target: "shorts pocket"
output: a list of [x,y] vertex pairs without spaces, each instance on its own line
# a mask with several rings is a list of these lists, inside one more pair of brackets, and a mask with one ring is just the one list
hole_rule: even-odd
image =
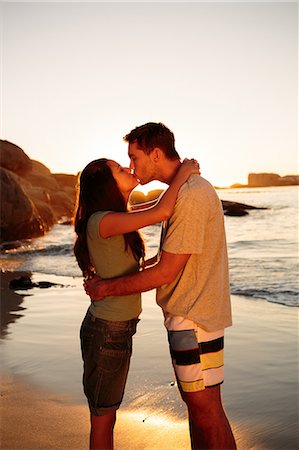
[[170,351],[173,362],[177,365],[191,365],[195,364],[200,363],[200,357],[199,348],[195,331],[193,328],[192,330],[188,330],[168,331],[168,336]]
[[121,350],[110,348],[104,346],[99,350],[98,354],[97,367],[100,372],[113,373],[119,372],[124,364],[127,365],[130,357],[130,351],[128,348]]

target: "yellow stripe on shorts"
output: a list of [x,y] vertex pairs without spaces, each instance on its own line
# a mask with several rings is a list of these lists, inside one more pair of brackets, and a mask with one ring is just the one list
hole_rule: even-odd
[[186,392],[195,392],[200,391],[205,389],[204,381],[205,380],[201,379],[200,380],[188,382],[182,381],[180,380],[179,382],[183,391]]
[[221,350],[215,353],[210,353],[202,354],[200,355],[201,365],[201,369],[204,370],[216,368],[220,367],[224,365],[224,350]]

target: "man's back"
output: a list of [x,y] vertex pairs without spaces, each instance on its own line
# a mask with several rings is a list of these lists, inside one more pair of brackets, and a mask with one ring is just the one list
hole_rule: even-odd
[[205,331],[214,331],[231,325],[231,315],[227,253],[222,205],[215,190],[208,181],[197,175],[192,175],[180,190],[176,204],[175,210],[168,224],[167,233],[162,248],[166,252],[176,254],[187,254],[191,255],[185,267],[171,284],[163,286],[157,290],[157,302],[164,310],[172,314],[188,318],[199,324]]

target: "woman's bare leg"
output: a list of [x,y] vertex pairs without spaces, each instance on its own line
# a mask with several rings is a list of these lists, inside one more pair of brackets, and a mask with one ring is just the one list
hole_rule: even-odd
[[116,411],[100,416],[91,415],[91,421],[90,444],[90,450],[113,450],[113,431],[116,419]]

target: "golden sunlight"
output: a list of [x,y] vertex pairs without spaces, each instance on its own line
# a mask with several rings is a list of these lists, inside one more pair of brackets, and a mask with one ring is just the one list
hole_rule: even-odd
[[163,442],[163,450],[182,450],[190,448],[188,428],[187,420],[178,420],[170,416],[163,414],[159,414],[159,411],[152,410],[127,411],[123,411],[119,413],[118,420],[116,426],[118,431],[115,435],[116,445],[117,446],[118,436],[121,436],[122,443],[130,439],[130,450],[138,450],[141,448],[145,450],[160,450]]

